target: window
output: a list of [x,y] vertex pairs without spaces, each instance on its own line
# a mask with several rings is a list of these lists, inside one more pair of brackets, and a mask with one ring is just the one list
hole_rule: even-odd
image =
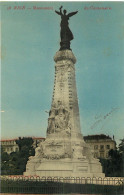
[[98,145],[94,145],[94,149],[97,150],[98,149]]
[[104,153],[100,153],[100,158],[104,158]]
[[100,149],[103,150],[104,149],[104,145],[100,145]]
[[106,154],[106,158],[110,157],[109,156],[107,152]]
[[94,158],[98,158],[98,153],[94,153]]
[[106,149],[110,149],[110,145],[106,145]]

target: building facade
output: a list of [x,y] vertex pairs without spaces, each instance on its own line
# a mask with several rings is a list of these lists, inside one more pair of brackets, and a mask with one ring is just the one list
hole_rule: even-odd
[[109,157],[108,152],[109,154],[109,150],[113,149],[114,151],[116,148],[116,141],[109,136],[107,136],[103,134],[99,135],[92,135],[84,136],[84,139],[86,143],[90,145],[93,152],[95,158],[101,158],[108,159]]
[[[9,139],[1,140],[1,146],[5,153],[6,152],[9,154],[13,152],[15,152],[19,151],[19,148],[17,144],[16,145],[16,140],[18,140],[18,138],[14,138],[16,139]],[[33,143],[33,147],[36,148],[40,142],[44,141],[46,139],[42,137],[32,137],[32,138],[34,142]]]
[[19,151],[19,148],[17,144],[16,145],[16,140],[18,139],[4,139],[6,140],[1,140],[1,146],[4,152],[7,152],[9,154],[13,152],[15,152]]

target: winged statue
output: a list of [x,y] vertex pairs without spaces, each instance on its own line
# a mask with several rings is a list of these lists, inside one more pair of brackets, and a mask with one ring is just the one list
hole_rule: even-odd
[[[66,49],[69,49],[70,48],[70,42],[70,41],[74,39],[74,37],[69,27],[69,21],[68,23],[69,18],[76,14],[77,14],[78,11],[72,12],[67,14],[67,11],[65,10],[62,11],[63,6],[62,5],[59,9],[59,11],[57,11],[55,10],[56,13],[61,16],[61,21],[60,25],[61,29],[60,33],[61,41],[60,45],[62,46],[63,44],[67,46],[68,48],[69,46],[69,48]],[[65,49],[64,46],[63,48]]]

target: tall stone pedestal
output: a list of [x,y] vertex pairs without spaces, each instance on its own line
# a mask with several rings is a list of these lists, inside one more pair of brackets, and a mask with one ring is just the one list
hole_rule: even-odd
[[81,133],[79,113],[77,93],[76,87],[75,74],[75,67],[76,59],[74,55],[71,50],[63,50],[57,52],[54,58],[55,63],[55,76],[53,93],[51,109],[49,113],[47,133],[47,136],[45,141],[39,144],[39,145],[36,149],[34,157],[30,157],[26,167],[26,171],[23,175],[37,175],[43,177],[43,176],[50,177],[48,176],[55,177],[104,177],[101,165],[98,159],[93,158],[91,150],[89,146],[84,142],[83,137]]

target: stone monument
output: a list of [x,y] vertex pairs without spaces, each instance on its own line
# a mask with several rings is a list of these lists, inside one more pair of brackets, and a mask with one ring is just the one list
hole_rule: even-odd
[[104,177],[101,165],[98,159],[93,158],[92,152],[90,148],[84,141],[81,132],[79,112],[77,93],[76,87],[75,72],[75,67],[76,59],[73,53],[70,48],[70,42],[73,38],[73,35],[69,27],[68,21],[69,17],[74,15],[78,12],[73,12],[66,15],[66,10],[62,11],[62,5],[59,12],[54,11],[61,16],[61,28],[60,37],[61,35],[60,50],[54,55],[55,67],[55,74],[53,94],[51,108],[49,112],[48,124],[46,140],[38,145],[35,151],[35,156],[31,156],[27,162],[26,171],[23,175],[33,175],[50,177]]

